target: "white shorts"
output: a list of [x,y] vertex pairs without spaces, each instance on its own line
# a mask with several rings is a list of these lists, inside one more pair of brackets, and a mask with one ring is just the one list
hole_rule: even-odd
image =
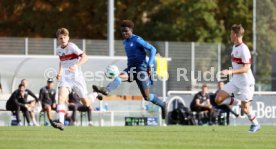
[[71,93],[72,90],[74,90],[80,98],[86,98],[88,96],[88,92],[86,87],[86,83],[84,78],[82,74],[82,72],[78,71],[74,73],[69,72],[65,70],[61,78],[61,80],[59,86],[60,87],[67,87]]
[[238,96],[238,99],[242,101],[248,102],[253,100],[253,97],[255,89],[254,84],[240,85],[234,84],[233,81],[228,82],[224,87],[223,90],[227,92],[230,95],[232,95],[232,93],[236,96]]

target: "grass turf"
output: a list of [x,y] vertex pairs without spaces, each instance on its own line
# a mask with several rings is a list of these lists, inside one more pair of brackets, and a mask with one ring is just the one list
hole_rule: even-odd
[[263,126],[260,132],[254,133],[247,133],[248,126],[182,126],[156,127],[133,127],[66,127],[64,131],[57,130],[50,127],[0,127],[0,149],[78,149],[157,149],[225,149],[276,149],[276,126]]

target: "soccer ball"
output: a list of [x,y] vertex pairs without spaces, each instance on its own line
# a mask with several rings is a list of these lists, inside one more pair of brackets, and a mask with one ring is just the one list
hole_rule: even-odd
[[106,67],[105,72],[105,76],[110,79],[112,79],[118,76],[119,74],[119,70],[117,66],[115,65],[110,65]]

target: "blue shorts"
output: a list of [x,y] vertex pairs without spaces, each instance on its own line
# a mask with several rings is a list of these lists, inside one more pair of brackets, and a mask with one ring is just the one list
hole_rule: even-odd
[[128,80],[126,81],[131,82],[136,81],[137,84],[140,90],[140,91],[144,91],[144,90],[149,88],[150,86],[150,79],[147,71],[143,69],[136,69],[136,67],[129,67],[124,70],[124,73],[125,71],[128,75]]

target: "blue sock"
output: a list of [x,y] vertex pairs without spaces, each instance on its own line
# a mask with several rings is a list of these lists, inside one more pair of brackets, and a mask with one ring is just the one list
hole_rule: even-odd
[[164,102],[157,97],[156,95],[152,94],[150,94],[150,102],[151,102],[156,105],[160,106],[162,109],[165,105]]
[[108,84],[106,88],[108,92],[110,92],[114,90],[120,85],[122,81],[120,77],[116,77],[113,81]]

